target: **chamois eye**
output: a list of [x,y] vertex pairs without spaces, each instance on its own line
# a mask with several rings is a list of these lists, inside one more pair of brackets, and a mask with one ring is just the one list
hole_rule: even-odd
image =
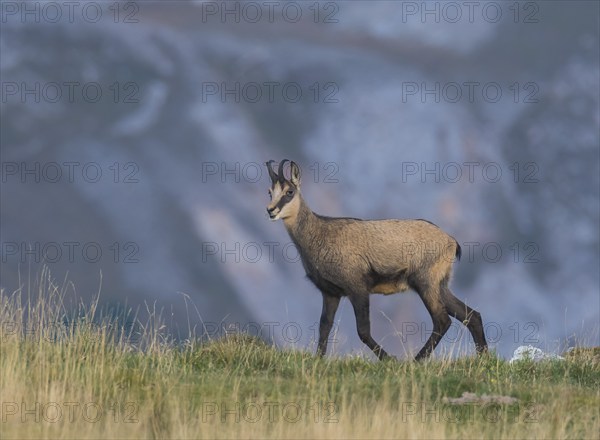
[[271,191],[268,191],[267,193],[269,197],[269,198],[273,198],[272,197]]
[[294,190],[288,190],[286,193],[287,196],[292,197],[294,194]]

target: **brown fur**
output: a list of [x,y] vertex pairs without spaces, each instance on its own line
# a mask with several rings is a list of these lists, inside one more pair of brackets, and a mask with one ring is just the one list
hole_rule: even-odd
[[328,336],[340,297],[347,296],[354,307],[359,337],[382,359],[388,354],[371,338],[369,316],[369,293],[376,293],[388,295],[411,288],[419,294],[432,317],[434,325],[433,333],[416,358],[424,358],[430,354],[450,325],[449,314],[466,323],[473,336],[478,352],[487,348],[480,315],[453,296],[448,287],[451,275],[453,261],[460,255],[460,248],[455,239],[430,222],[422,220],[363,220],[351,218],[336,218],[321,216],[312,212],[306,204],[300,192],[300,171],[295,163],[291,162],[291,176],[289,180],[283,177],[283,160],[277,174],[269,167],[272,161],[267,163],[272,182],[271,190],[272,200],[267,209],[272,219],[282,219],[289,234],[298,249],[307,276],[322,292],[324,299],[318,352],[324,355]]

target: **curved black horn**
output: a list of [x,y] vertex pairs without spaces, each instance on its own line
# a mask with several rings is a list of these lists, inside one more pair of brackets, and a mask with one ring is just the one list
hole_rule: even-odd
[[280,183],[283,184],[285,180],[283,167],[284,167],[285,162],[289,162],[289,160],[285,159],[279,163],[278,174],[278,178]]
[[269,175],[272,181],[272,183],[275,183],[278,179],[278,178],[277,174],[273,171],[272,166],[271,164],[275,162],[274,160],[270,160],[267,162],[266,163]]

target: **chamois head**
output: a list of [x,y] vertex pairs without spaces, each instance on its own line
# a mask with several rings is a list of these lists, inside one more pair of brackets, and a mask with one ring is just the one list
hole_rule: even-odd
[[300,170],[296,163],[292,161],[290,164],[290,180],[286,179],[284,173],[284,164],[289,160],[282,160],[279,164],[278,172],[275,174],[271,164],[275,161],[271,160],[266,163],[272,184],[268,191],[271,201],[267,207],[267,211],[272,221],[273,220],[283,219],[284,220],[292,218],[297,214],[300,204],[300,199],[299,195],[300,189]]

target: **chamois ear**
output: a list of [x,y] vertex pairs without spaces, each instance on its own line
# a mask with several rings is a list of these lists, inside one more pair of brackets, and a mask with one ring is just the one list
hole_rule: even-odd
[[297,187],[298,188],[300,187],[301,179],[301,173],[300,169],[296,163],[292,161],[291,164],[291,183]]
[[274,163],[274,160],[269,160],[266,164],[269,175],[272,182],[273,183],[274,183],[278,180],[278,176],[277,175],[272,168],[272,165],[270,164]]

